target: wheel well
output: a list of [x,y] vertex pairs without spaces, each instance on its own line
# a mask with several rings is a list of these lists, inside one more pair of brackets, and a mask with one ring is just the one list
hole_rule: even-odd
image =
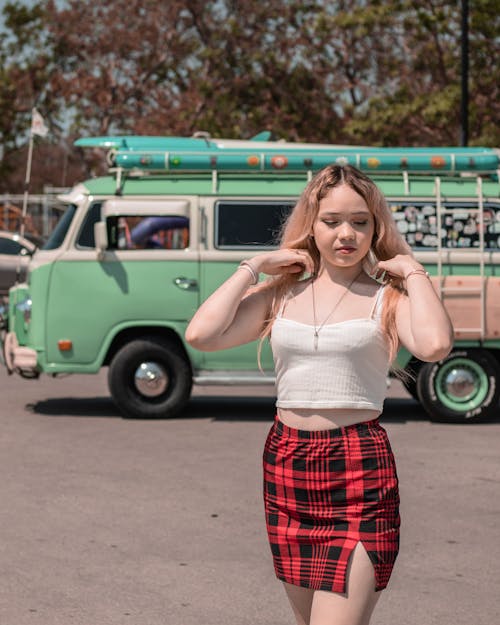
[[482,349],[486,349],[497,361],[500,367],[500,349],[496,348],[484,348]]
[[408,362],[404,368],[404,370],[408,372],[412,372],[417,375],[418,370],[421,368],[424,363],[424,362],[414,357],[412,357]]
[[398,368],[390,368],[390,376],[398,379],[404,384],[410,383],[414,383],[417,373],[424,363],[424,362],[414,357],[412,357],[407,363],[404,367]]
[[133,327],[124,329],[115,336],[106,354],[103,364],[103,366],[108,366],[117,352],[126,344],[132,341],[145,337],[150,337],[155,336],[159,338],[167,338],[175,344],[184,355],[191,368],[191,362],[183,344],[178,334],[173,329],[155,326],[142,326],[140,327]]

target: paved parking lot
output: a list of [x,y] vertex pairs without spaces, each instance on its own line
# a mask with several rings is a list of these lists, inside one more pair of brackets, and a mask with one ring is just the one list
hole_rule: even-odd
[[[9,376],[0,371],[1,506],[0,511],[0,624],[5,625],[124,625],[290,625],[294,622],[279,582],[275,580],[266,539],[261,498],[261,456],[263,444],[273,416],[273,400],[268,389],[226,389],[198,390],[182,419],[157,421],[121,420],[107,394],[105,375],[29,381]],[[500,562],[500,416],[494,423],[470,426],[431,424],[417,404],[395,385],[381,421],[389,433],[398,462],[402,499],[402,549],[389,587],[378,605],[371,625],[491,625],[498,622]]]

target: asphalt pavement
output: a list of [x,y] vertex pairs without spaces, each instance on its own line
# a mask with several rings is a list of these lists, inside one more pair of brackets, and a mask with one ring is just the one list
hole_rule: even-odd
[[[197,389],[182,418],[154,421],[122,420],[108,396],[105,374],[30,381],[10,376],[0,367],[0,625],[294,625],[280,582],[275,579],[265,531],[261,490],[261,459],[263,444],[273,418],[273,398],[270,389]],[[392,578],[377,607],[371,625],[491,625],[500,621],[500,416],[490,424],[450,425],[431,423],[416,403],[395,383],[381,420],[389,434],[398,464],[402,502],[401,551]]]

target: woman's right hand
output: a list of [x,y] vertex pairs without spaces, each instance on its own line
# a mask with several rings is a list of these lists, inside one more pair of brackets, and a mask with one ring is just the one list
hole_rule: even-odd
[[[273,295],[273,289],[249,289],[250,272],[238,270],[224,282],[202,305],[195,314],[186,331],[186,340],[191,346],[203,351],[211,351],[231,348],[258,339],[268,318]],[[297,274],[304,272],[313,273],[315,265],[307,250],[279,249],[259,254],[246,261],[256,274],[263,273],[270,275]]]
[[257,273],[264,273],[268,275],[278,275],[290,273],[293,274],[305,272],[310,274],[314,274],[314,262],[307,250],[299,249],[282,248],[277,250],[260,254],[248,260],[248,261]]

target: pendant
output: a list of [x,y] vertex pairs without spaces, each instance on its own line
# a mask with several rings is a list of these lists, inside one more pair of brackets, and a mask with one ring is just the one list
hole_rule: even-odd
[[316,330],[314,330],[314,350],[317,350],[318,348],[318,331]]

